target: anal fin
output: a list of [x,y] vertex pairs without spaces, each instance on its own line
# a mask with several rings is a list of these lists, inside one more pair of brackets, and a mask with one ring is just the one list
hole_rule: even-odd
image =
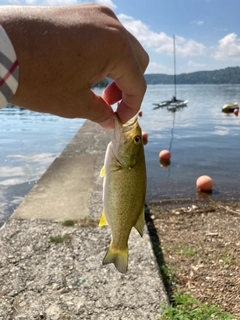
[[143,236],[144,229],[145,213],[145,209],[143,205],[143,209],[135,225],[134,226],[137,231],[138,231],[141,236]]

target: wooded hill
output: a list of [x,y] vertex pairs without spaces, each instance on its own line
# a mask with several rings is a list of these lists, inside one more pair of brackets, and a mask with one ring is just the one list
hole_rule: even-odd
[[[201,71],[189,73],[185,73],[177,75],[176,78],[177,84],[240,84],[240,67],[229,67],[227,68],[218,70],[210,71]],[[174,84],[174,76],[165,74],[145,74],[145,77],[147,84]]]

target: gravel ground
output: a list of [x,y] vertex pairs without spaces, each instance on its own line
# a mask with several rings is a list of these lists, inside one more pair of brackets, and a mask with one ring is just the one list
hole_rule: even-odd
[[[165,294],[162,290],[162,283],[156,270],[157,268],[147,233],[141,239],[136,232],[132,232],[129,244],[129,271],[125,276],[118,273],[113,265],[102,266],[102,260],[110,240],[110,236],[107,228],[91,227],[84,227],[79,224],[66,228],[62,224],[45,221],[27,220],[18,220],[12,219],[5,224],[0,231],[0,320],[17,319],[21,320],[44,319],[160,319],[160,301],[164,300]],[[50,243],[50,237],[65,234],[70,235],[64,243]]]

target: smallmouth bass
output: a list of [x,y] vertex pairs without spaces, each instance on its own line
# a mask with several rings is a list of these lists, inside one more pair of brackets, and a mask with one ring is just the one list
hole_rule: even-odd
[[128,240],[132,227],[135,227],[141,236],[143,236],[144,222],[144,204],[146,192],[146,169],[143,142],[141,129],[139,125],[137,116],[129,120],[126,124],[122,124],[117,114],[115,112],[115,128],[113,137],[107,148],[105,158],[104,165],[99,175],[104,178],[103,183],[103,210],[99,226],[108,225],[110,226],[112,237],[111,243],[103,260],[103,265],[113,263],[119,272],[126,273],[128,268]]

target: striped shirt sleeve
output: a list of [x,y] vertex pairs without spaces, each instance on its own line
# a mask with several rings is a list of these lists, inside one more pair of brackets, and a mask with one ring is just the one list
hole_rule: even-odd
[[18,87],[19,71],[18,63],[15,51],[11,42],[8,36],[2,26],[0,24],[0,108],[4,107],[13,97]]

